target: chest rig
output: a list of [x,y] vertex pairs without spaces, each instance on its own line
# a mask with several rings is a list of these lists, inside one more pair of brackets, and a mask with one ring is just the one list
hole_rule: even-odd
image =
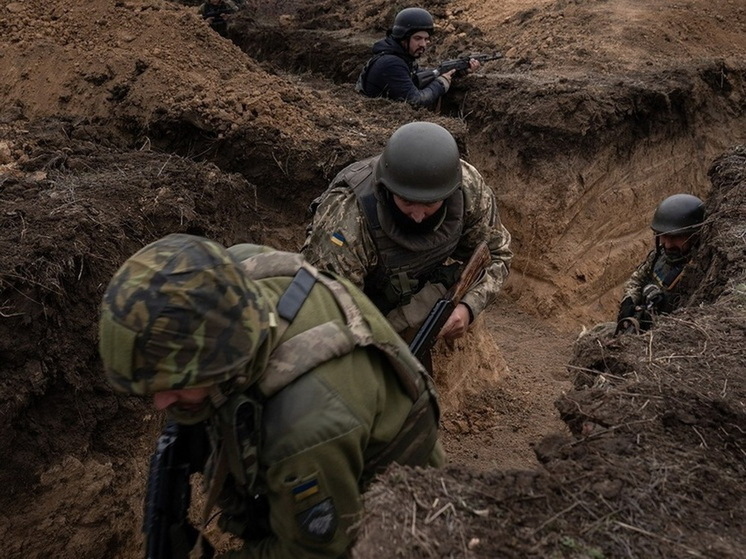
[[[395,371],[402,387],[412,402],[412,408],[399,434],[382,450],[365,456],[364,478],[369,478],[394,460],[403,464],[420,464],[425,462],[436,442],[439,413],[435,392],[430,378],[422,366],[408,351],[403,341],[392,331],[376,335],[366,321],[360,307],[343,282],[321,273],[302,259],[301,255],[276,251],[257,254],[242,261],[242,267],[253,281],[279,277],[294,278],[277,301],[276,347],[272,348],[266,368],[258,381],[244,390],[238,388],[217,411],[217,421],[210,421],[209,433],[213,448],[221,450],[213,454],[205,470],[205,478],[211,480],[211,494],[228,481],[232,487],[221,494],[220,503],[223,513],[220,523],[223,529],[245,537],[252,537],[246,531],[250,522],[256,522],[253,507],[261,505],[256,496],[266,492],[259,480],[259,457],[262,428],[262,403],[304,374],[325,362],[349,353],[357,347],[374,346],[383,352]],[[318,282],[324,285],[333,295],[344,316],[344,323],[337,321],[322,323],[288,338],[284,335]]]
[[687,261],[682,261],[671,263],[660,250],[656,254],[651,270],[648,283],[656,285],[662,289],[662,302],[656,307],[656,312],[661,313],[669,313],[675,308],[679,306],[680,295],[676,292],[676,288],[683,276]]
[[365,219],[370,234],[378,252],[378,265],[365,277],[364,292],[384,314],[398,306],[407,304],[413,295],[422,288],[430,275],[445,262],[457,247],[462,233],[465,201],[462,189],[457,189],[445,202],[445,214],[439,226],[432,231],[424,234],[410,234],[403,231],[396,225],[390,212],[385,209],[373,177],[373,171],[380,155],[351,165],[341,179],[353,190]]

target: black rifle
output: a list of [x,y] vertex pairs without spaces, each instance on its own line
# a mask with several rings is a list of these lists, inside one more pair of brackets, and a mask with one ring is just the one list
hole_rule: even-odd
[[658,311],[664,300],[664,296],[662,290],[657,286],[653,284],[647,284],[642,291],[644,304],[635,306],[633,315],[625,318],[619,321],[615,332],[615,336],[621,333],[633,333],[638,334],[649,329],[653,324],[653,317]]
[[427,86],[439,76],[452,70],[456,70],[458,75],[466,71],[470,66],[470,60],[475,59],[481,63],[502,58],[503,56],[500,52],[493,54],[481,54],[461,57],[456,59],[448,60],[440,64],[437,68],[419,71],[415,75],[415,84],[421,89]]
[[456,284],[448,290],[444,296],[438,300],[430,311],[425,321],[416,334],[409,347],[412,353],[421,361],[434,345],[441,329],[468,290],[479,280],[483,271],[492,260],[487,243],[483,242],[478,245],[467,263],[464,267]]
[[[203,425],[183,426],[173,422],[168,422],[158,439],[155,450],[151,458],[145,503],[143,530],[145,534],[145,559],[171,559],[188,558],[189,552],[196,542],[198,531],[188,522],[188,514],[191,497],[190,477],[193,472],[200,471],[204,462],[204,456],[208,443]],[[210,559],[214,554],[214,548],[203,538],[203,557]]]

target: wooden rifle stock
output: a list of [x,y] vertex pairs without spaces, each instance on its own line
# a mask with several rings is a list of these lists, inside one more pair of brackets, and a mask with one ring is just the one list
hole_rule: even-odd
[[420,361],[434,345],[441,329],[468,290],[476,283],[482,272],[489,264],[491,260],[490,252],[486,242],[482,242],[475,249],[462,271],[456,284],[448,290],[444,296],[438,300],[430,311],[426,319],[416,334],[409,347],[411,351]]

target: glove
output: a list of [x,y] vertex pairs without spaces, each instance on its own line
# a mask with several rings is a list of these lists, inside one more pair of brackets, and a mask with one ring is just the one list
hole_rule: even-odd
[[626,297],[620,304],[620,306],[617,318],[617,323],[627,318],[635,317],[636,309],[637,306],[631,297]]
[[[171,525],[169,532],[171,548],[171,552],[170,559],[189,559],[191,550],[195,546],[200,532],[186,520],[183,523]],[[201,541],[202,552],[201,559],[212,559],[216,551],[204,535]]]
[[644,286],[643,291],[643,296],[646,302],[646,306],[651,309],[657,311],[664,299],[664,295],[661,289],[657,286],[653,284],[649,284]]

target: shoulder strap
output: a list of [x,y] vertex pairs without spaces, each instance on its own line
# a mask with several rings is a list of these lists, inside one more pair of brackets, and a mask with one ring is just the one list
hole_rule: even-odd
[[357,81],[355,87],[355,91],[359,93],[365,93],[365,88],[367,84],[367,76],[371,68],[376,61],[386,54],[393,54],[389,52],[386,51],[377,53],[370,58],[366,63],[362,69],[360,73]]

